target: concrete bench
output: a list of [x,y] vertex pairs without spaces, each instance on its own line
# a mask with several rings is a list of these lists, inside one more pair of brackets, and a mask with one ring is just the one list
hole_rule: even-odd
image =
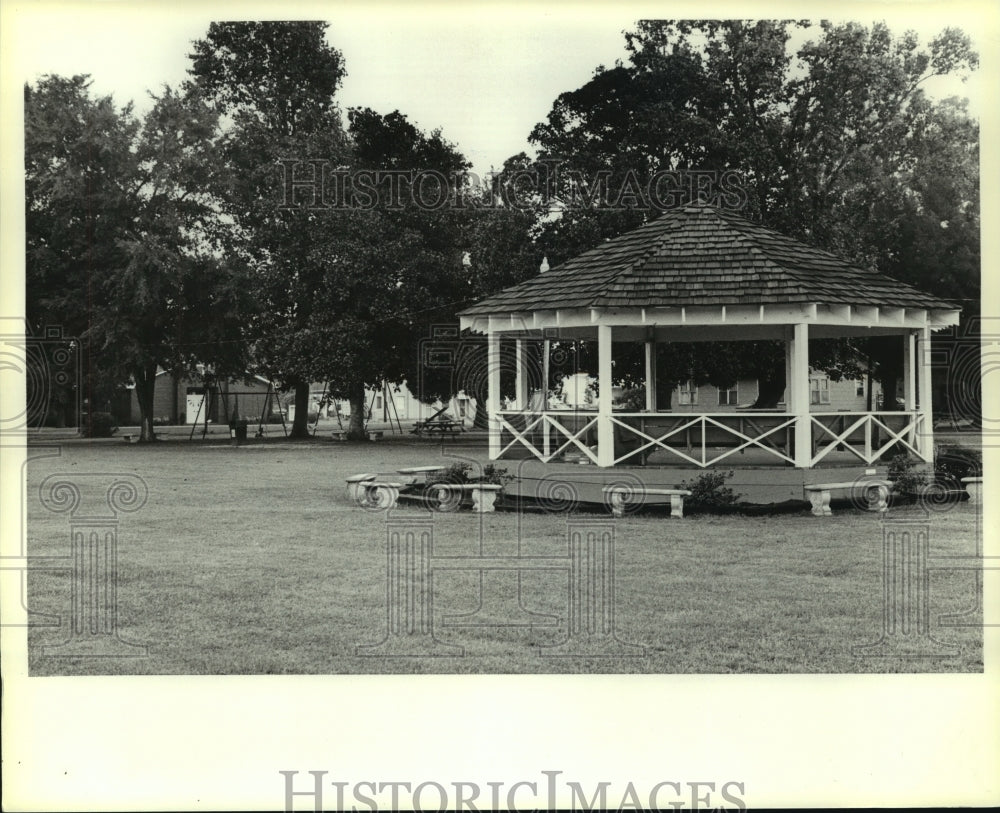
[[127,443],[132,443],[136,440],[136,436],[131,434],[122,435],[122,439]]
[[331,436],[334,440],[339,441],[346,441],[347,437],[347,430],[339,429],[331,431]]
[[461,495],[467,492],[471,493],[473,504],[473,511],[481,513],[494,512],[496,498],[503,487],[497,484],[477,483],[462,484],[442,483],[434,483],[429,490],[433,498],[438,500],[437,510],[444,511],[453,511],[458,508],[461,500]]
[[969,500],[970,504],[982,504],[982,488],[983,478],[979,476],[961,478],[961,481],[965,487],[969,495]]
[[372,473],[363,473],[350,476],[346,478],[348,497],[353,501],[362,505],[365,498],[365,491],[362,484],[375,480],[377,475]]
[[429,465],[427,466],[421,466],[404,468],[397,470],[399,474],[414,476],[423,475],[426,481],[431,479],[432,475],[446,471],[448,467],[436,465]]
[[368,432],[367,434],[370,441],[377,441],[382,439],[383,433],[382,431],[373,431]]
[[812,514],[816,516],[828,516],[833,514],[830,507],[831,493],[836,490],[875,489],[877,498],[871,502],[869,510],[884,512],[888,510],[888,497],[893,485],[891,481],[885,480],[872,479],[835,483],[810,484],[803,486],[812,504]]
[[384,509],[390,509],[395,507],[398,500],[400,489],[404,487],[404,483],[375,481],[375,479],[359,483],[359,488],[363,490],[363,506]]
[[[670,517],[683,518],[683,508],[684,498],[691,495],[691,491],[683,489],[652,487],[654,488],[643,488],[635,495],[641,498],[648,495],[669,496],[671,509]],[[629,496],[634,490],[629,487],[612,485],[603,487],[602,491],[608,494],[612,515],[617,518],[624,516],[625,506]]]
[[370,474],[352,474],[347,480],[347,496],[359,505],[364,505],[367,497],[364,487],[366,483],[370,483],[378,475]]

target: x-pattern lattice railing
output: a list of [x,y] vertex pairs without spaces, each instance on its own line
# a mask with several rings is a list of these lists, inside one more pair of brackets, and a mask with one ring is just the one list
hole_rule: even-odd
[[[820,429],[819,437],[814,439],[814,452],[810,465],[815,465],[834,450],[841,448],[852,453],[865,462],[869,464],[882,457],[886,451],[897,444],[920,456],[915,440],[923,422],[923,415],[916,412],[897,412],[888,414],[903,421],[902,429],[896,430],[887,424],[887,414],[873,413],[814,413],[810,415],[812,426]],[[876,448],[873,443],[873,429],[877,436],[884,432],[889,439]],[[859,431],[863,431],[863,446],[859,449],[857,442],[849,438]],[[840,427],[832,426],[827,422],[837,423]],[[820,445],[830,437],[825,446]],[[849,420],[854,421],[846,426]]]
[[[611,416],[617,438],[616,446],[629,437],[637,438],[639,446],[613,458],[614,465],[635,458],[643,462],[649,453],[660,449],[690,464],[703,468],[714,465],[732,455],[752,447],[760,449],[784,462],[795,464],[792,440],[797,417],[786,413],[747,414],[725,413],[683,415],[666,413],[616,413]],[[923,422],[923,415],[916,412],[870,413],[810,413],[810,466],[814,466],[836,450],[846,450],[870,465],[894,447],[903,448],[920,455],[916,439]],[[587,437],[598,424],[597,413],[502,411],[498,417],[502,432],[509,433],[510,438],[498,453],[501,458],[515,446],[523,446],[541,461],[548,462],[574,448],[596,465],[598,458]]]
[[[587,432],[597,425],[597,415],[587,415],[584,419],[577,413],[570,413],[563,415],[548,413],[525,413],[517,411],[504,411],[499,414],[500,427],[511,434],[512,438],[500,451],[500,458],[513,447],[519,444],[531,451],[540,461],[547,462],[557,457],[571,447],[575,447],[594,463],[598,462],[597,456],[583,440]],[[544,444],[540,450],[534,443],[530,433],[540,430],[547,434],[550,427],[566,439],[553,450],[546,452]],[[507,418],[514,415],[525,416],[526,422],[524,429],[519,429]],[[561,422],[571,420],[581,426],[569,428]]]
[[[616,464],[637,455],[641,456],[655,448],[660,448],[688,462],[701,467],[711,466],[731,455],[753,446],[758,447],[786,462],[794,463],[794,459],[788,453],[786,444],[785,448],[773,442],[772,435],[787,430],[795,424],[794,416],[780,415],[774,416],[782,419],[776,425],[766,428],[758,426],[761,418],[727,413],[693,415],[688,419],[680,418],[677,424],[662,434],[651,435],[642,428],[645,424],[641,419],[638,426],[624,419],[655,417],[638,414],[612,416],[613,423],[647,442],[615,459]],[[719,445],[718,430],[712,438],[708,437],[708,428],[720,430],[723,436],[736,438],[737,444],[721,453],[709,458],[709,449]],[[681,433],[684,440],[684,448],[690,451],[697,445],[700,455],[699,459],[666,442]],[[691,429],[697,432],[697,444],[691,442]],[[662,422],[664,415],[656,415],[655,419]],[[757,434],[750,435],[742,429],[749,429]],[[734,422],[737,426],[726,424],[726,420]]]

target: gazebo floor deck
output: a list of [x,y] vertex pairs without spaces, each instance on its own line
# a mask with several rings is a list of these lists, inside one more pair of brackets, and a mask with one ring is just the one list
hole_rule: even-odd
[[[602,488],[612,483],[653,488],[672,488],[684,482],[690,483],[706,472],[733,472],[724,485],[739,495],[740,502],[767,504],[808,499],[803,487],[810,484],[833,482],[851,482],[875,476],[886,477],[888,461],[883,459],[867,466],[851,453],[832,452],[814,469],[795,468],[762,451],[748,449],[742,454],[733,454],[716,464],[706,467],[670,462],[667,453],[653,454],[646,466],[628,465],[627,461],[610,468],[601,468],[591,464],[579,464],[574,454],[570,460],[543,462],[534,457],[517,459],[507,456],[494,462],[516,477],[507,487],[508,495],[545,501],[571,498],[582,503],[607,503]],[[649,496],[648,503],[668,502],[670,498]]]

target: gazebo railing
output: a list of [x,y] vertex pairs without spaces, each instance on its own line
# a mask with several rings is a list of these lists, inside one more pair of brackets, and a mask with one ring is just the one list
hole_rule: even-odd
[[867,464],[873,463],[895,447],[894,452],[907,450],[920,457],[917,438],[923,426],[924,417],[920,412],[900,411],[884,412],[827,412],[810,414],[813,443],[813,452],[810,466],[814,466],[835,450],[843,450],[852,453]]
[[[794,439],[797,416],[782,412],[739,412],[720,413],[614,412],[611,416],[615,444],[614,465],[632,462],[643,466],[651,453],[664,451],[673,461],[705,469],[748,449],[758,450],[784,464],[795,465]],[[908,450],[919,456],[917,437],[924,421],[920,412],[813,412],[808,417],[810,434],[809,467],[815,466],[835,451],[848,452],[870,465],[890,451]],[[498,457],[503,457],[516,447],[523,447],[542,462],[548,462],[574,450],[597,465],[598,457],[596,452],[598,413],[590,411],[547,410],[542,412],[505,410],[498,413],[502,441]]]
[[[650,413],[616,413],[612,415],[615,431],[616,449],[639,443],[636,447],[616,456],[614,462],[618,464],[634,458],[643,463],[651,452],[661,450],[699,467],[711,466],[732,455],[752,447],[759,448],[785,462],[795,464],[791,453],[791,434],[794,430],[795,416],[779,413],[738,413],[728,412],[689,414]],[[720,447],[728,447],[722,452],[714,455],[714,450]]]
[[[517,445],[524,446],[541,461],[548,462],[571,449],[578,450],[596,464],[599,460],[590,447],[595,441],[590,435],[596,435],[597,414],[589,412],[563,411],[525,412],[518,410],[504,410],[499,413],[501,429],[509,433],[513,438],[501,446],[500,457]],[[522,422],[516,418],[524,418],[523,429],[514,424]]]

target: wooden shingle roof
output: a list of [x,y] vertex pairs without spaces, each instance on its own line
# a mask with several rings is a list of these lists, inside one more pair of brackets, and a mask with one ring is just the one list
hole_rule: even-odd
[[557,308],[619,308],[791,304],[851,305],[955,310],[957,306],[887,276],[853,266],[830,253],[812,247],[724,210],[701,205],[676,209],[636,229],[593,248],[540,275],[487,298],[462,311],[461,316],[479,316],[527,312]]

